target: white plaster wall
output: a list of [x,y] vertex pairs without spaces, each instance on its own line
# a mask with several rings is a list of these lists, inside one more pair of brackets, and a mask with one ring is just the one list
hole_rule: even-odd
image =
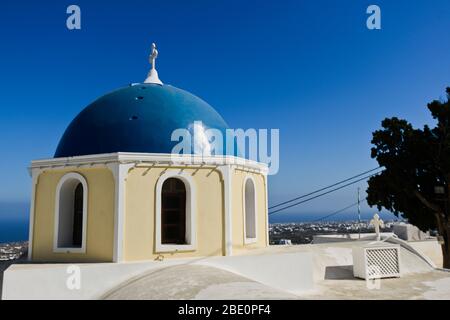
[[211,266],[226,270],[275,288],[281,290],[296,294],[307,291],[312,291],[314,288],[312,254],[303,252],[301,253],[294,253],[263,255],[246,256],[214,257],[197,263],[199,264]]
[[437,240],[425,240],[421,241],[412,241],[408,242],[409,245],[416,250],[425,256],[431,259],[432,262],[434,263],[436,267],[441,268],[443,267],[443,259],[442,250],[441,246]]
[[2,299],[32,300],[37,299],[49,300],[56,299],[96,299],[100,298],[111,290],[145,273],[161,268],[188,263],[202,265],[207,265],[232,272],[275,288],[293,293],[308,291],[313,289],[312,257],[310,253],[301,253],[295,253],[249,256],[213,257],[205,258],[169,259],[161,262],[153,261],[122,263],[105,263],[75,264],[81,268],[81,286],[79,290],[69,290],[66,284],[68,277],[67,268],[71,264],[34,264],[12,265],[4,274]]
[[[67,268],[73,264],[45,264],[11,265],[4,273],[3,284],[2,299],[7,300],[52,300],[61,299],[66,300],[89,299],[99,299],[104,293],[125,281],[144,272],[160,267],[157,262],[149,262],[147,263],[107,263],[75,264],[73,265],[79,266],[81,271],[81,285],[79,290],[69,290],[66,284],[70,274],[67,273]],[[167,260],[166,265],[171,263]]]

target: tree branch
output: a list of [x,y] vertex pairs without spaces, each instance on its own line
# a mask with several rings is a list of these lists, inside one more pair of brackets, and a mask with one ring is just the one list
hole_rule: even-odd
[[419,200],[424,205],[430,209],[436,212],[437,213],[441,214],[442,212],[440,211],[442,211],[440,207],[435,205],[431,203],[426,199],[416,190],[413,193]]

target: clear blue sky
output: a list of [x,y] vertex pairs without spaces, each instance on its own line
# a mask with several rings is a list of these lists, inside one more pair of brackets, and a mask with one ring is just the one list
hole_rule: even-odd
[[[143,81],[149,68],[148,57],[151,42],[157,42],[159,51],[158,72],[164,82],[187,90],[201,97],[217,109],[232,128],[280,128],[280,172],[270,179],[270,202],[275,203],[377,166],[370,156],[371,132],[379,127],[383,118],[393,116],[404,117],[417,126],[432,122],[425,107],[427,102],[444,96],[444,88],[450,85],[450,0],[418,1],[362,1],[352,0],[330,1],[197,1],[2,1],[0,5],[0,94],[1,100],[0,139],[0,203],[28,201],[31,185],[26,169],[32,159],[52,157],[64,129],[82,108],[101,95],[129,83]],[[290,211],[325,214],[354,202],[357,185]],[[66,7],[71,4],[80,5],[82,13],[82,31],[66,30]],[[366,27],[366,7],[374,3],[381,7],[382,30],[369,31]],[[0,216],[12,211],[0,210]]]

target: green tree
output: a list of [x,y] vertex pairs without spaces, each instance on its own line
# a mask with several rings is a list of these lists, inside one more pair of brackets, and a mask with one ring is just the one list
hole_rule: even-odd
[[426,126],[422,129],[414,129],[412,125],[405,120],[394,118],[382,120],[382,129],[378,130],[373,133],[371,157],[376,159],[381,167],[386,168],[379,174],[369,179],[367,192],[368,196],[367,201],[370,206],[376,205],[380,211],[383,207],[398,216],[400,215],[424,231],[437,228],[439,234],[443,239],[442,249],[445,268],[450,268],[450,217],[449,213],[450,205],[450,192],[449,188],[450,176],[450,87],[445,90],[447,94],[446,101],[433,101],[428,104],[428,108],[436,122],[435,127]]

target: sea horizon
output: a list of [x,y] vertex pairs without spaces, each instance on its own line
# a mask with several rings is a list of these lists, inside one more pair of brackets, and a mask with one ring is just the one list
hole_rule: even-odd
[[[29,202],[23,201],[19,201],[15,202],[0,202],[0,243],[23,241],[28,241],[29,217]],[[341,213],[331,217],[325,218],[329,213],[328,212],[312,213],[299,212],[297,213],[282,213],[269,216],[269,224],[282,223],[300,223],[323,222],[333,222],[356,221],[358,220],[358,216],[357,212],[353,212]],[[397,218],[391,213],[384,211],[380,213],[380,217],[385,220],[401,220],[401,218]],[[372,217],[374,212],[361,212],[361,220],[370,220]]]
[[[273,217],[269,216],[269,224],[280,223],[286,223],[319,222],[335,222],[354,221],[358,221],[358,212],[350,213],[341,213],[337,215],[331,217],[323,218],[327,216],[327,213],[286,213],[277,217],[275,216]],[[388,221],[395,220],[401,221],[404,219],[395,216],[395,215],[389,212],[377,212],[381,219]],[[361,221],[368,221],[372,219],[374,214],[376,211],[371,212],[367,212],[361,213]]]

